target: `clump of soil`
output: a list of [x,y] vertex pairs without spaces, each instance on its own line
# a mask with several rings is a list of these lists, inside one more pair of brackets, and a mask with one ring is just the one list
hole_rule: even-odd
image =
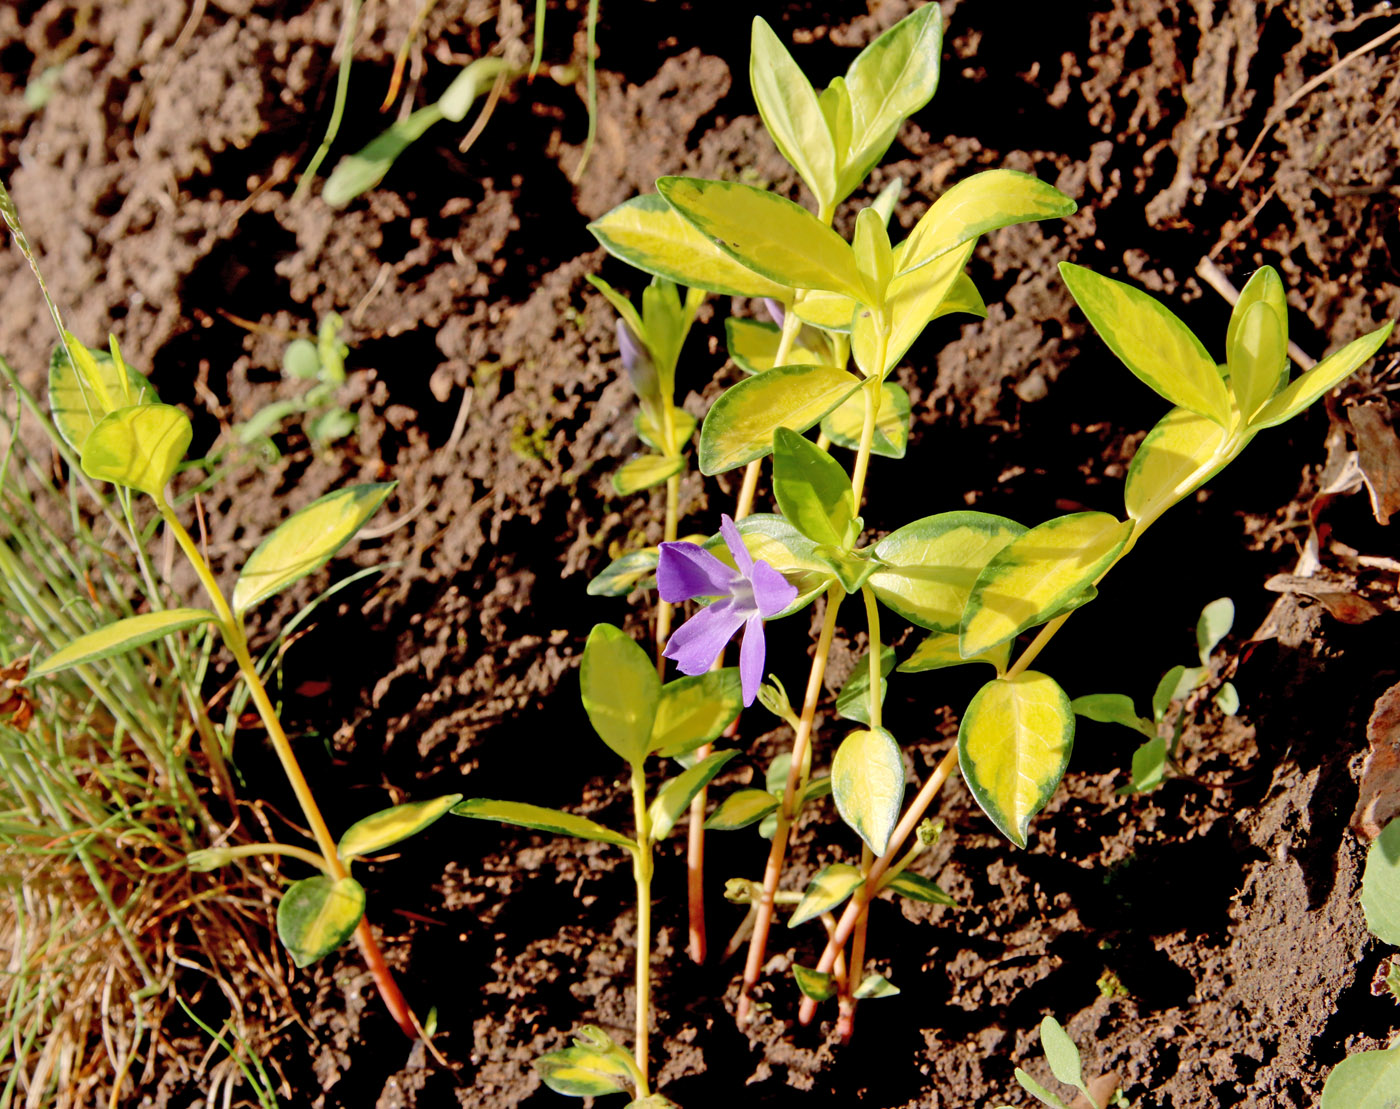
[[[800,200],[800,185],[764,135],[747,89],[747,35],[705,6],[606,0],[599,29],[598,141],[576,186],[586,120],[578,92],[545,79],[515,90],[467,153],[445,123],[410,150],[379,187],[341,212],[289,196],[326,124],[342,8],[338,1],[97,4],[28,0],[0,11],[0,123],[10,186],[71,328],[92,343],[111,330],[165,398],[195,412],[198,454],[290,387],[277,372],[285,339],[335,310],[347,318],[355,440],[320,455],[292,428],[275,463],[249,458],[204,501],[211,551],[229,573],[284,513],[344,481],[397,479],[390,530],[332,568],[383,563],[384,574],[338,596],[285,658],[285,702],[335,827],[396,799],[448,791],[529,799],[625,826],[630,812],[611,758],[590,735],[571,675],[589,627],[606,619],[641,633],[647,607],[585,597],[584,585],[616,548],[660,538],[659,499],[615,497],[607,477],[637,447],[607,307],[583,281],[593,271],[636,293],[641,281],[597,250],[584,224],[669,172],[760,182]],[[871,918],[871,959],[903,992],[862,1009],[851,1045],[796,1027],[789,964],[816,960],[818,934],[778,929],[757,1026],[734,1029],[735,965],[686,962],[680,837],[659,858],[655,1059],[678,1103],[833,1106],[1028,1105],[1011,1072],[1036,1056],[1036,1024],[1051,1011],[1138,1107],[1311,1103],[1346,1052],[1383,1045],[1400,1026],[1400,1008],[1369,991],[1384,952],[1367,935],[1356,900],[1363,846],[1349,830],[1371,703],[1393,682],[1393,571],[1358,584],[1383,615],[1353,626],[1296,597],[1263,643],[1247,642],[1272,609],[1263,582],[1293,568],[1317,518],[1323,566],[1393,547],[1361,496],[1314,502],[1333,424],[1321,407],[1260,441],[1193,502],[1176,507],[1045,655],[1069,694],[1121,690],[1145,703],[1158,674],[1191,655],[1194,614],[1214,596],[1232,595],[1240,614],[1227,651],[1244,707],[1236,719],[1193,707],[1182,777],[1147,796],[1117,797],[1132,748],[1124,733],[1085,723],[1070,772],[1021,853],[1007,847],[956,782],[940,805],[949,830],[925,865],[963,907],[878,903]],[[949,183],[993,165],[1037,173],[1079,200],[1071,219],[994,232],[979,246],[970,271],[990,306],[986,321],[939,320],[898,371],[916,412],[909,456],[872,464],[867,523],[873,531],[967,504],[1032,523],[1080,507],[1119,512],[1126,463],[1163,406],[1116,363],[1074,310],[1053,263],[1068,258],[1154,290],[1219,352],[1229,308],[1194,275],[1208,257],[1240,284],[1265,261],[1283,272],[1297,343],[1315,357],[1398,314],[1394,39],[1360,53],[1395,17],[1322,0],[1208,5],[1104,0],[1074,19],[1049,6],[945,0],[945,63],[939,95],[904,128],[870,188],[904,180],[897,220],[906,230]],[[628,869],[616,851],[449,819],[393,862],[365,870],[372,914],[416,1008],[437,1007],[444,1066],[397,1036],[351,951],[296,976],[300,1026],[266,1048],[293,1105],[486,1106],[556,1103],[529,1065],[585,1020],[629,1038],[632,910]],[[914,5],[803,0],[757,7],[820,80]],[[519,3],[441,2],[418,33],[422,96],[439,93],[459,61],[529,34]],[[953,673],[894,678],[887,715],[920,780],[942,756],[977,677]],[[415,6],[369,4],[356,43],[350,106],[335,155],[357,149],[386,123],[374,110]],[[0,258],[6,296],[0,350],[35,384],[47,362],[47,313],[13,250]],[[704,311],[678,389],[696,414],[740,374],[723,357],[723,303]],[[712,930],[720,942],[742,913],[718,899],[722,880],[762,865],[757,836],[711,836]],[[854,849],[829,807],[797,835],[792,882]],[[757,711],[744,716],[732,782],[757,773],[790,741]],[[235,753],[248,790],[285,810],[289,802],[255,733]],[[585,49],[579,10],[550,6],[545,58],[562,66]],[[707,528],[736,490],[689,476],[683,488],[687,527]],[[808,628],[777,625],[770,657],[795,689]],[[331,579],[270,606],[261,639]],[[49,103],[31,111],[23,90],[51,66],[60,66]],[[148,1103],[195,1104],[202,1073],[193,1063],[187,1088],[167,1088]],[[1364,386],[1392,417],[1381,372]]]

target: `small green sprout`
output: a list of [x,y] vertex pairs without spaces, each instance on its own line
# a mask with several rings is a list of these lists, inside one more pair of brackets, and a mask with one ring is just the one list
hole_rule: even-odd
[[[1181,773],[1175,762],[1177,748],[1186,722],[1187,705],[1181,704],[1171,726],[1170,738],[1159,733],[1172,704],[1184,701],[1192,692],[1208,684],[1211,676],[1210,657],[1233,626],[1235,606],[1230,598],[1220,598],[1205,606],[1198,619],[1196,631],[1199,666],[1173,666],[1158,682],[1152,700],[1152,719],[1139,717],[1131,698],[1118,694],[1091,694],[1074,699],[1070,704],[1076,714],[1097,722],[1119,724],[1148,737],[1132,756],[1130,783],[1116,791],[1121,795],[1151,792],[1162,784],[1170,772]],[[1239,707],[1238,695],[1232,683],[1225,680],[1211,697],[1213,702],[1225,715],[1234,715]]]
[[245,446],[257,444],[275,458],[277,449],[271,440],[293,416],[301,415],[308,440],[320,450],[354,433],[358,426],[358,416],[342,407],[336,402],[336,393],[346,380],[345,360],[350,348],[340,337],[345,323],[339,314],[331,312],[321,320],[315,340],[299,337],[292,339],[283,352],[282,373],[286,380],[316,382],[306,392],[296,397],[276,401],[263,407],[249,420],[235,426],[234,432],[239,442]]
[[[1127,1108],[1129,1104],[1117,1086],[1116,1075],[1103,1075],[1086,1084],[1079,1050],[1061,1025],[1053,1017],[1046,1015],[1040,1026],[1042,1051],[1054,1077],[1058,1081],[1077,1090],[1080,1098],[1073,1105],[1087,1104],[1095,1109]],[[1071,1109],[1071,1105],[1033,1078],[1027,1071],[1018,1067],[1015,1071],[1016,1082],[1048,1109]],[[999,1109],[1011,1109],[1004,1105]]]

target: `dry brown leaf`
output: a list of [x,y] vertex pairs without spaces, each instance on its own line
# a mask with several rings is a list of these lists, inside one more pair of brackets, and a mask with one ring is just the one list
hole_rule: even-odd
[[1352,827],[1360,836],[1374,840],[1389,821],[1400,814],[1400,682],[1390,688],[1377,700],[1367,726],[1367,737],[1370,749],[1363,765],[1358,801],[1351,822]]

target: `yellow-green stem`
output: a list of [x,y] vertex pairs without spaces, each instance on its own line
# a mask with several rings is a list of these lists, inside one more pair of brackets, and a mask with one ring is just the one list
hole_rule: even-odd
[[651,909],[651,882],[653,866],[650,817],[645,796],[646,786],[643,768],[639,762],[633,765],[631,782],[634,804],[637,849],[634,855],[634,871],[637,901],[637,935],[635,1057],[640,1077],[639,1098],[649,1095],[649,1040]]
[[241,845],[216,849],[223,860],[266,855],[271,856],[284,856],[297,859],[323,872],[328,870],[326,860],[320,855],[298,846],[273,842]]
[[802,712],[796,734],[782,803],[777,812],[777,823],[764,876],[763,895],[758,904],[736,1014],[739,1021],[746,1021],[751,1011],[751,991],[756,984],[765,958],[767,941],[773,914],[774,899],[782,872],[789,835],[795,812],[797,792],[834,633],[837,613],[844,593],[839,583],[833,582],[826,594],[826,610],[810,671]]

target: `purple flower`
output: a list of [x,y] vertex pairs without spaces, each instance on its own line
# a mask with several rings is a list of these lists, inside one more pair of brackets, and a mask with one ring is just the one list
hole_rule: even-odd
[[764,674],[765,648],[763,620],[779,613],[795,600],[799,591],[767,563],[752,559],[733,520],[724,514],[720,531],[738,568],[734,570],[699,545],[687,542],[662,542],[656,575],[661,599],[673,603],[699,598],[719,598],[696,614],[672,635],[663,654],[675,661],[683,675],[698,675],[707,671],[740,627],[744,628],[739,665],[744,705],[752,704]]

